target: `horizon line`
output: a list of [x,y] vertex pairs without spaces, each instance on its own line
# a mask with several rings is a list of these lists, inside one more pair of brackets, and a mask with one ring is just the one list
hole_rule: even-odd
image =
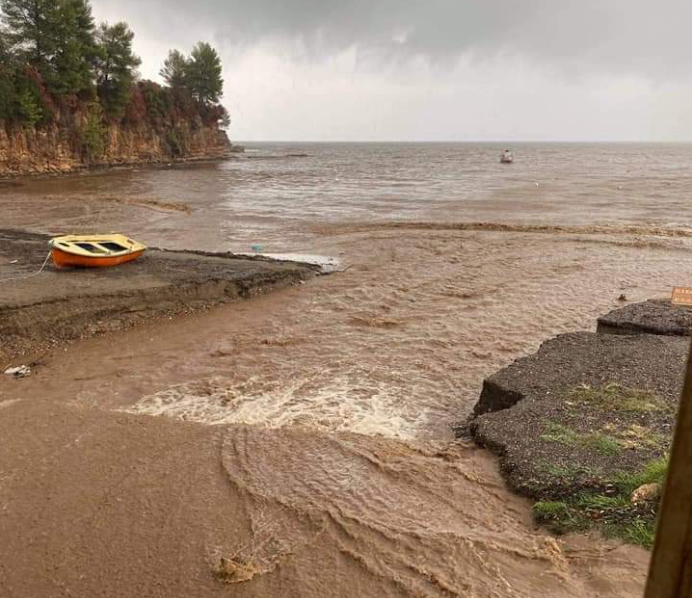
[[686,140],[379,140],[375,139],[353,140],[336,139],[332,140],[298,139],[273,139],[251,140],[236,139],[231,142],[238,145],[256,143],[307,143],[316,144],[321,143],[340,144],[375,144],[379,143],[400,144],[493,144],[501,145],[514,144],[610,144],[614,145],[621,144],[692,144],[692,139]]

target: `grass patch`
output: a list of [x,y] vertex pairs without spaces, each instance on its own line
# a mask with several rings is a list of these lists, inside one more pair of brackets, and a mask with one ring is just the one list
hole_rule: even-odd
[[618,455],[623,449],[622,443],[616,438],[600,433],[595,433],[584,437],[582,441],[584,447],[595,451],[604,455]]
[[[639,471],[633,473],[619,472],[603,483],[603,491],[583,492],[559,501],[540,501],[534,504],[533,512],[536,522],[559,534],[581,531],[594,527],[600,529],[606,537],[619,539],[650,549],[653,545],[655,534],[657,504],[639,505],[633,504],[631,500],[632,493],[642,486],[655,483],[663,486],[667,472],[668,458],[664,457],[649,462]],[[578,473],[582,470],[577,466],[541,466],[544,473],[562,478],[565,472]]]
[[608,496],[601,494],[592,495],[584,494],[576,498],[575,505],[586,510],[602,510],[624,509],[630,507],[630,501],[621,495],[615,496]]
[[563,425],[552,422],[547,425],[545,433],[540,436],[540,440],[547,442],[556,442],[568,446],[576,446],[578,442],[578,434],[571,429]]
[[552,501],[543,501],[535,504],[533,508],[534,514],[539,521],[542,522],[563,518],[569,516],[570,512],[570,507],[566,502]]
[[655,518],[645,519],[640,519],[627,523],[608,525],[604,527],[604,535],[610,538],[621,539],[629,543],[641,546],[648,549],[652,548],[654,544],[656,531],[656,522]]
[[624,447],[622,442],[618,439],[600,432],[595,432],[588,434],[581,434],[563,425],[555,423],[551,423],[546,427],[546,432],[539,437],[541,441],[559,443],[569,447],[579,447],[594,451],[604,455],[616,455],[620,453]]
[[536,503],[533,507],[533,512],[536,522],[545,526],[555,533],[560,534],[581,531],[585,531],[589,526],[589,522],[578,510],[574,509],[572,505],[566,502],[543,501]]
[[617,383],[613,382],[597,388],[586,386],[581,386],[573,390],[570,394],[570,399],[590,404],[604,410],[617,411],[629,413],[636,413],[669,412],[674,408],[656,394],[647,390],[627,387]]
[[654,432],[648,428],[637,424],[632,424],[625,430],[620,433],[626,448],[632,446],[635,448],[639,447],[655,449],[659,449],[666,446],[668,442],[668,438],[662,434]]
[[546,474],[551,477],[558,478],[562,480],[569,480],[581,475],[593,478],[598,477],[602,475],[602,471],[599,467],[585,465],[576,463],[565,464],[561,463],[554,463],[544,460],[539,460],[536,464],[537,471],[541,473]]
[[649,462],[642,470],[633,473],[619,472],[614,479],[614,483],[620,493],[629,496],[638,488],[647,484],[656,483],[663,486],[667,474],[668,464],[668,457],[665,456]]

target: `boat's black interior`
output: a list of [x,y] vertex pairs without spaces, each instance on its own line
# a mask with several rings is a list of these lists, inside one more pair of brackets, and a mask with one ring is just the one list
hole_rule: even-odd
[[110,251],[119,252],[121,251],[125,251],[127,248],[114,242],[103,242],[105,243],[100,243],[101,246],[109,250]]
[[92,253],[101,254],[105,253],[106,251],[115,252],[121,252],[126,250],[126,248],[114,242],[107,242],[99,243],[99,246],[90,243],[82,242],[80,243],[76,243],[77,246],[83,249]]

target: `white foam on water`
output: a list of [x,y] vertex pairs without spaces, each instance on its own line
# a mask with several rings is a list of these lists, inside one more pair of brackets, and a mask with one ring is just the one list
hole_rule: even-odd
[[295,425],[307,426],[328,431],[347,431],[369,435],[375,435],[402,440],[413,440],[428,420],[428,413],[423,409],[413,411],[398,395],[397,390],[383,385],[372,387],[355,387],[346,377],[337,377],[321,384],[312,379],[296,380],[278,385],[255,378],[237,386],[219,378],[206,382],[175,386],[144,398],[126,411],[130,413],[161,416],[213,425],[240,424],[256,425],[273,428]]
[[22,399],[8,399],[10,400],[0,401],[0,409],[6,408],[18,403],[22,402]]

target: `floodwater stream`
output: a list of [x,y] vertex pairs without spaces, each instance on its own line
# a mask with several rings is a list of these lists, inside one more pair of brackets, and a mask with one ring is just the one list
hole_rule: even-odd
[[252,553],[252,569],[238,591],[246,595],[355,596],[641,596],[648,553],[592,535],[556,538],[532,524],[529,503],[506,490],[493,457],[463,441],[454,441],[453,427],[464,421],[476,401],[483,378],[561,332],[595,329],[595,318],[619,305],[620,294],[632,302],[663,295],[692,276],[688,165],[692,154],[690,146],[526,146],[515,150],[517,164],[502,168],[493,146],[435,145],[256,146],[244,157],[221,164],[104,173],[53,180],[34,180],[0,191],[3,225],[53,233],[117,228],[154,246],[246,252],[259,243],[265,252],[318,254],[336,257],[344,271],[269,296],[72,345],[49,357],[44,372],[21,387],[0,386],[0,405],[38,395],[75,410],[134,416],[146,421],[185,426],[203,426],[218,443],[218,469],[231,488],[228,500],[243,504],[245,541],[200,539],[201,552]]

